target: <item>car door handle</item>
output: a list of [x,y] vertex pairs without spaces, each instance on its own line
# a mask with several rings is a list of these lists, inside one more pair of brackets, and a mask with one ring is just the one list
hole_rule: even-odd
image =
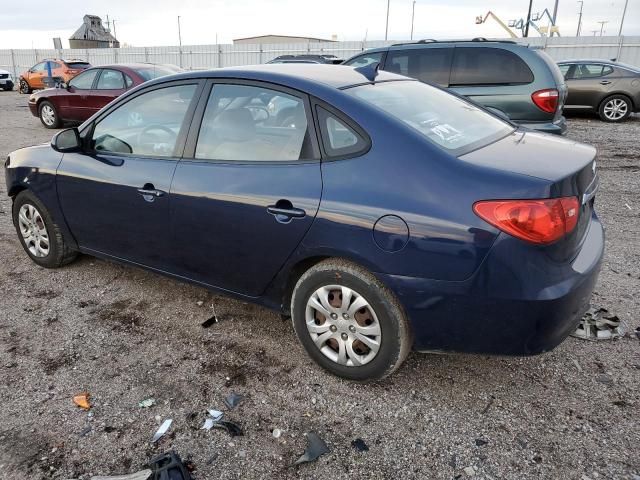
[[144,199],[148,202],[153,202],[156,198],[164,196],[166,192],[156,189],[153,185],[147,184],[142,188],[137,189],[138,193],[143,196]]
[[275,216],[278,221],[282,221],[287,222],[294,218],[302,218],[306,216],[306,212],[301,209],[293,207],[292,203],[288,200],[282,199],[275,203],[275,205],[271,205],[267,207],[267,212]]
[[603,85],[607,85],[611,84],[611,81],[605,80],[599,82],[601,83],[599,84]]

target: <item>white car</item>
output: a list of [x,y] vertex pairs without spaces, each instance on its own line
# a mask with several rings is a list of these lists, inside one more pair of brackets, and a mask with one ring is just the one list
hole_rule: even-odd
[[13,90],[14,84],[13,78],[11,73],[8,71],[0,69],[0,86],[3,90],[8,91]]

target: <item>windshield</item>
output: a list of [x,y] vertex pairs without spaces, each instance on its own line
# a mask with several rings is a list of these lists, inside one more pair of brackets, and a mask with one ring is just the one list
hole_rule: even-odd
[[177,73],[181,70],[167,66],[153,65],[148,66],[139,68],[134,68],[134,71],[140,75],[145,81],[151,80],[160,77],[170,75]]
[[461,154],[493,142],[513,131],[514,127],[468,102],[435,87],[416,81],[394,81],[359,86],[344,90],[349,94],[365,101],[375,106],[410,125],[433,142],[455,154]]

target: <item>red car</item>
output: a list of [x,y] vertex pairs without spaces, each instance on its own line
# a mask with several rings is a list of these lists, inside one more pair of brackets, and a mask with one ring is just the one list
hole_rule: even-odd
[[59,87],[46,89],[32,94],[29,99],[29,107],[32,114],[40,119],[45,128],[57,128],[61,126],[63,121],[81,122],[87,119],[103,107],[128,90],[149,80],[163,76],[177,73],[183,71],[176,66],[147,64],[121,64],[117,65],[108,65],[90,68],[71,79],[67,84],[63,83]]

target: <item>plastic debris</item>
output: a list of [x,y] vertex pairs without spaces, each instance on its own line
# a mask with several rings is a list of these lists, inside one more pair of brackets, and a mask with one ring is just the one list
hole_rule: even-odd
[[476,438],[475,441],[476,446],[483,446],[488,444],[489,443],[487,440],[480,438]]
[[89,410],[91,407],[91,405],[89,401],[90,394],[86,392],[83,392],[73,397],[73,402],[79,407],[85,410]]
[[211,430],[216,422],[211,418],[207,418],[202,428],[200,429]]
[[218,319],[217,319],[216,315],[214,315],[200,324],[204,328],[208,328],[212,326],[213,324],[218,323]]
[[200,300],[201,301],[198,301],[196,302],[197,306],[201,307],[202,305],[203,307],[204,302]]
[[635,333],[638,339],[640,339],[640,327],[637,327],[635,331]]
[[351,442],[352,447],[356,449],[357,451],[362,452],[369,451],[369,447],[368,446],[363,439],[359,438],[357,438]]
[[153,437],[152,442],[153,443],[157,442],[162,436],[164,436],[170,427],[172,422],[172,419],[166,419],[162,424]]
[[155,405],[156,401],[154,398],[148,398],[150,399],[146,399],[139,402],[138,405],[141,408],[148,408],[154,405]]
[[280,438],[282,434],[282,432],[280,429],[276,428],[272,430],[272,436],[277,439],[278,438]]
[[188,468],[177,453],[170,451],[172,452],[162,454],[152,458],[149,463],[153,471],[153,480],[191,480],[192,478]]
[[153,472],[148,469],[146,469],[132,474],[109,476],[94,476],[89,480],[145,480],[149,479]]
[[229,433],[231,437],[239,436],[243,436],[242,428],[238,425],[230,421],[222,420],[218,422],[214,422],[214,427],[216,428],[225,429]]
[[306,449],[304,453],[293,465],[297,465],[314,461],[322,455],[326,454],[330,451],[328,447],[324,441],[314,432],[308,432],[306,435],[308,444]]
[[224,400],[225,405],[230,409],[234,409],[236,407],[244,400],[244,396],[234,393],[229,394]]
[[212,410],[208,410],[209,415],[211,416],[214,421],[214,422],[218,422],[223,419],[224,413],[222,412],[217,410],[211,409]]
[[579,325],[572,335],[577,338],[594,341],[601,340],[609,340],[624,336],[625,330],[623,324],[617,316],[609,313],[607,309],[603,308],[594,309],[590,308],[585,314],[581,320]]

